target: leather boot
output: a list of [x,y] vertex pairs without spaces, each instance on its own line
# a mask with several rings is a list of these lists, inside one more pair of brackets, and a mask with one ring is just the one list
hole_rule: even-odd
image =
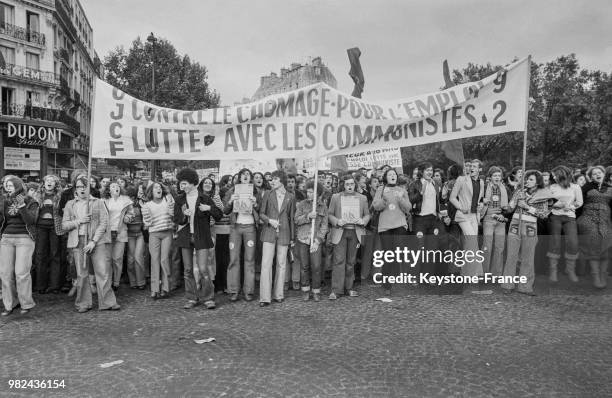
[[596,260],[591,260],[589,264],[590,264],[591,272],[593,280],[593,286],[600,289],[604,287],[601,282],[600,273],[600,262]]
[[600,263],[600,281],[603,289],[607,286],[608,272],[608,264],[609,264],[608,260],[602,260]]
[[558,267],[559,259],[550,257],[549,260],[549,278],[550,282],[558,282],[557,271]]
[[565,260],[566,268],[566,272],[570,281],[574,283],[580,282],[576,274],[576,259],[568,259],[566,256]]

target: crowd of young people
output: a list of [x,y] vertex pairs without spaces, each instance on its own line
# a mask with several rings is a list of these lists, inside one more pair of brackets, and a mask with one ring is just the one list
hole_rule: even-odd
[[[281,171],[262,173],[243,169],[233,176],[223,176],[217,184],[213,175],[201,179],[191,167],[179,170],[174,183],[89,177],[85,170],[75,170],[67,186],[54,175],[45,176],[40,184],[26,183],[12,175],[3,176],[0,200],[0,274],[5,317],[18,308],[23,315],[36,306],[32,294],[57,294],[65,291],[74,301],[77,313],[91,311],[95,294],[99,310],[120,310],[117,297],[123,277],[133,289],[145,290],[149,284],[151,299],[164,299],[184,289],[186,310],[201,304],[208,309],[216,308],[215,293],[228,293],[230,302],[259,300],[260,307],[284,301],[286,289],[301,290],[303,300],[320,301],[325,286],[328,299],[359,296],[356,282],[372,280],[374,250],[394,250],[406,236],[413,236],[419,246],[429,250],[441,249],[482,251],[484,262],[474,259],[459,266],[449,261],[426,265],[431,274],[522,276],[526,283],[502,283],[502,292],[534,295],[535,268],[539,250],[545,252],[550,282],[557,282],[561,263],[570,281],[578,282],[577,268],[587,265],[596,288],[606,288],[612,236],[612,167],[590,166],[584,174],[560,165],[547,172],[515,168],[508,173],[494,165],[482,176],[483,163],[476,159],[461,166],[451,166],[446,173],[429,163],[421,165],[408,177],[387,166],[368,172],[364,169],[342,174],[323,173],[318,182],[304,176],[287,175]],[[423,272],[424,263],[407,268],[401,263],[388,263],[381,270],[387,275]],[[471,285],[464,290],[474,293],[490,293],[489,286]],[[392,284],[384,283],[384,294],[391,293]],[[549,236],[538,245],[538,236]]]

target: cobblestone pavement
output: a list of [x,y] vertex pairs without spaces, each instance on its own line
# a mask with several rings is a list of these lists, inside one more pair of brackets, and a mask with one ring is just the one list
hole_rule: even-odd
[[[596,293],[585,281],[571,291],[564,281],[552,289],[543,277],[537,279],[539,297],[495,294],[489,296],[439,295],[437,289],[404,287],[393,291],[391,304],[377,301],[382,289],[369,285],[360,286],[361,297],[303,303],[298,292],[288,292],[286,302],[261,309],[256,301],[229,303],[227,296],[219,297],[217,310],[183,310],[182,293],[167,300],[151,301],[147,292],[133,291],[122,285],[119,295],[122,311],[77,314],[67,296],[37,296],[38,307],[28,315],[13,315],[0,321],[0,396],[69,396],[154,397],[158,396],[225,397],[516,397],[541,396],[572,397],[612,397],[612,288]],[[65,379],[66,388],[58,390],[8,390],[8,379]],[[103,369],[100,364],[123,359],[124,363]],[[193,340],[214,337],[216,342],[197,345]]]

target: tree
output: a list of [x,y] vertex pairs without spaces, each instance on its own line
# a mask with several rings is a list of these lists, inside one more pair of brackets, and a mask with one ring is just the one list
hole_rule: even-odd
[[[552,61],[540,64],[531,62],[530,105],[528,116],[527,168],[549,170],[560,164],[576,168],[594,164],[609,164],[612,160],[612,81],[609,75],[600,71],[581,70],[577,59],[574,54],[559,57]],[[466,158],[478,158],[484,161],[486,165],[498,165],[508,169],[522,163],[523,133],[508,133],[498,135],[465,139],[463,141]],[[478,65],[469,63],[464,69],[453,71],[453,82],[458,83],[480,80],[500,69],[502,65]]]
[[[130,49],[126,51],[124,47],[118,47],[107,55],[104,61],[107,82],[136,98],[147,101],[159,106],[185,110],[196,110],[219,107],[220,95],[209,87],[208,80],[208,73],[206,67],[196,62],[192,62],[188,55],[179,55],[173,45],[166,39],[151,40],[143,43],[139,37],[134,40]],[[185,166],[193,162],[180,161],[161,161],[160,165],[162,169],[172,169]],[[108,161],[119,167],[133,169],[136,161],[128,161],[130,167],[126,167],[126,161]],[[153,67],[155,78],[155,85],[153,88]]]

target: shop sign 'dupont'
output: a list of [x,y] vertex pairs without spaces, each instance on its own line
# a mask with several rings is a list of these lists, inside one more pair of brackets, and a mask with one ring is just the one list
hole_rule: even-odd
[[48,141],[55,142],[61,140],[62,129],[48,127],[27,125],[8,123],[8,138],[16,138],[16,144],[21,145],[42,146],[46,145]]

